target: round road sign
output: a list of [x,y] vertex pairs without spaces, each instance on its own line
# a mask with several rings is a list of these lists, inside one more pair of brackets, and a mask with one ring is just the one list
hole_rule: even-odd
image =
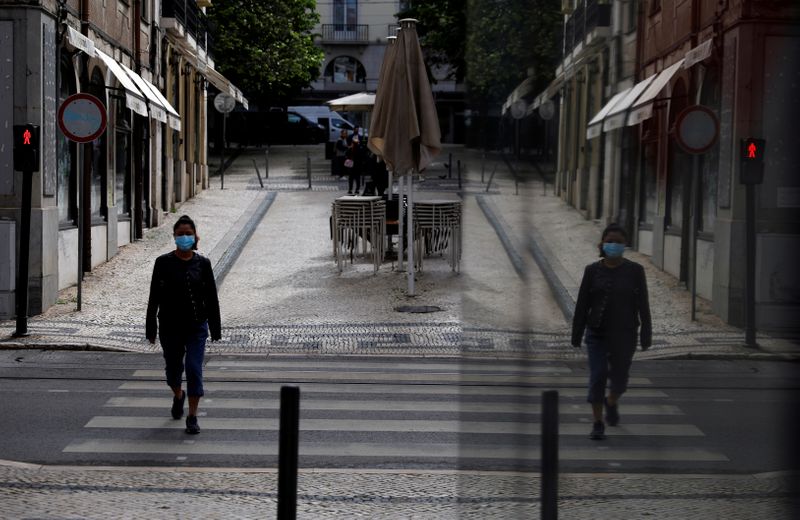
[[719,122],[713,111],[704,106],[696,105],[685,108],[676,118],[676,139],[678,143],[688,154],[701,154],[707,152],[717,141],[719,134]]
[[107,116],[105,108],[98,98],[89,94],[79,93],[67,97],[59,108],[57,116],[58,124],[62,132],[69,140],[81,143],[91,142],[99,137],[105,130],[107,122]]
[[217,111],[224,113],[228,113],[232,111],[236,105],[236,101],[234,97],[229,94],[225,93],[221,93],[216,95],[214,99],[214,105]]
[[541,118],[546,121],[552,119],[555,114],[555,106],[552,100],[548,99],[542,103],[539,107],[539,114]]

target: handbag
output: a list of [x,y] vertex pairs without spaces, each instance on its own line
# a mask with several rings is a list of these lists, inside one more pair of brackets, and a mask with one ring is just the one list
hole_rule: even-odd
[[344,167],[348,168],[352,168],[354,165],[354,163],[352,159],[346,159],[344,162]]

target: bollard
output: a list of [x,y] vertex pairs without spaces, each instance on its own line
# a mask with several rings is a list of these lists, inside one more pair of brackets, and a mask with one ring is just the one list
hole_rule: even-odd
[[462,177],[461,166],[461,162],[459,159],[457,162],[458,187],[460,191],[462,188]]
[[264,186],[263,183],[257,164],[255,160],[252,160],[261,188],[265,187]]
[[265,151],[265,179],[269,179],[269,146]]
[[481,182],[482,184],[485,182],[484,178],[485,170],[486,152],[482,154],[481,169]]
[[296,520],[296,515],[298,460],[299,420],[299,409],[300,389],[295,386],[282,386],[280,396],[279,450],[278,457],[278,485],[277,520]]
[[312,182],[311,163],[310,152],[307,152],[306,163],[307,174],[308,180],[308,189],[311,190],[312,188]]
[[452,177],[452,153],[449,153],[448,164],[448,179],[451,179]]
[[542,398],[542,440],[541,463],[541,520],[557,520],[558,475],[558,429],[559,423],[558,400],[558,391],[543,391]]
[[497,170],[497,165],[495,164],[494,168],[491,174],[488,182],[486,186],[486,190],[484,190],[488,193],[494,177]]

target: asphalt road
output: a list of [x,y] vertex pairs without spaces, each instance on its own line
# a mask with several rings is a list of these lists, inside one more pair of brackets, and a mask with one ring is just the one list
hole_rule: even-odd
[[621,405],[622,422],[604,442],[589,441],[590,416],[584,395],[585,368],[582,363],[400,358],[271,358],[248,356],[209,356],[205,367],[207,394],[202,404],[201,435],[190,437],[183,432],[183,422],[169,418],[170,396],[161,376],[162,359],[158,355],[86,352],[4,351],[0,353],[1,459],[44,464],[275,467],[277,458],[279,386],[288,383],[298,383],[302,392],[301,411],[300,464],[304,467],[349,468],[453,468],[489,470],[536,469],[539,463],[540,392],[554,387],[560,391],[560,465],[562,472],[755,473],[798,469],[800,375],[794,363],[759,361],[635,361],[631,390]]

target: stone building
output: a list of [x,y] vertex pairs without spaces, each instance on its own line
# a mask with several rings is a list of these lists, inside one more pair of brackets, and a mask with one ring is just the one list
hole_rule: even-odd
[[[401,0],[392,1],[380,0],[333,0],[317,3],[317,11],[320,16],[320,23],[313,31],[320,35],[316,42],[325,52],[320,78],[303,91],[297,102],[304,104],[320,104],[327,100],[362,91],[376,92],[378,84],[378,76],[389,36],[394,36],[399,26],[395,15],[403,9],[408,2]],[[448,68],[435,68],[431,71],[436,81],[432,86],[437,105],[444,142],[463,142],[464,85],[448,78]]]
[[[11,148],[11,125],[28,123],[40,126],[41,169],[33,177],[30,274],[29,279],[29,316],[41,313],[55,302],[58,290],[77,284],[78,276],[111,259],[122,246],[142,237],[145,229],[160,225],[166,212],[208,184],[206,120],[208,82],[245,100],[238,91],[214,70],[202,9],[197,5],[211,3],[182,0],[55,0],[21,1],[0,0],[0,112],[0,160],[0,294],[0,318],[13,317],[22,174],[13,170]],[[107,114],[107,130],[91,143],[79,144],[68,140],[56,124],[57,109],[70,94],[88,93],[99,99]]]
[[[758,327],[775,331],[798,330],[793,318],[800,302],[800,279],[794,258],[800,247],[800,184],[792,170],[800,155],[800,141],[789,125],[800,107],[800,4],[784,1],[721,0],[648,0],[636,1],[564,0],[564,56],[551,89],[537,96],[535,104],[556,93],[560,96],[557,185],[559,195],[590,218],[621,223],[630,233],[632,247],[650,256],[652,263],[688,284],[695,269],[698,294],[711,301],[715,312],[731,324],[744,325],[745,243],[744,187],[740,183],[740,140],[747,137],[766,138],[765,182],[757,188],[757,235],[756,302]],[[676,128],[681,112],[696,104],[711,110],[719,124],[718,139],[701,154],[688,154],[676,141]],[[588,22],[590,9],[610,9],[609,29]],[[697,251],[693,253],[693,229],[697,229]],[[584,28],[580,39],[575,37],[581,24]]]

